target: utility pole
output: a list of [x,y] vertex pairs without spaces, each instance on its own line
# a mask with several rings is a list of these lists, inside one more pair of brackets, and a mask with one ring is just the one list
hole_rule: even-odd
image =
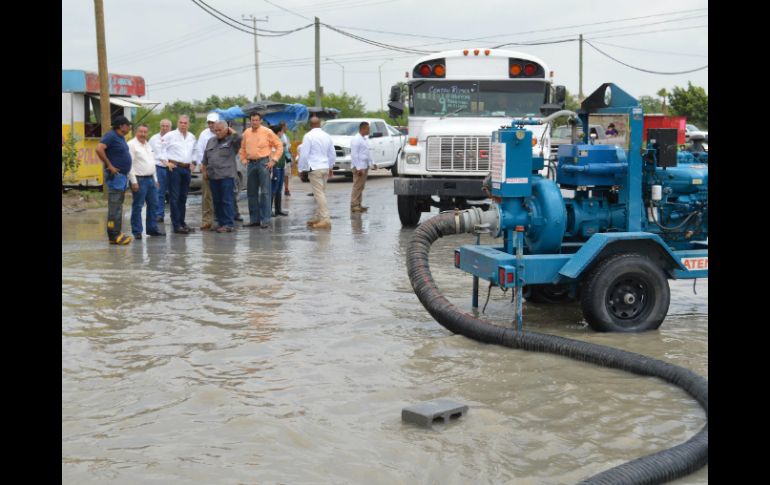
[[259,72],[258,63],[259,65],[258,56],[258,50],[257,35],[256,22],[261,21],[267,22],[268,18],[267,16],[263,19],[259,19],[255,18],[253,14],[250,14],[249,17],[242,15],[242,20],[251,20],[253,24],[254,34],[254,47],[255,65],[256,87],[256,101],[261,101],[260,87]]
[[583,36],[581,33],[579,36],[579,93],[578,97],[580,102],[582,102],[584,98],[583,91]]
[[380,111],[384,111],[383,100],[382,80],[381,73],[381,67],[388,62],[394,60],[391,58],[385,60],[385,62],[384,62],[378,66],[379,76],[379,89],[380,107]]
[[106,45],[104,23],[103,0],[94,0],[96,25],[97,43],[98,66],[100,85],[100,109],[101,117],[102,135],[107,134],[111,129],[111,119],[109,89],[109,78],[107,62]]
[[345,76],[344,65],[343,65],[335,60],[327,57],[325,59],[335,63],[335,64],[339,65],[342,69],[342,90],[343,94],[346,93],[345,86]]
[[315,106],[320,109],[321,105],[321,98],[320,75],[320,22],[318,17],[315,17]]

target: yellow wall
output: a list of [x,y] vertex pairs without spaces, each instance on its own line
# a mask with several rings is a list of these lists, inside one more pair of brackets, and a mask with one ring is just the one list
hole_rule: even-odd
[[[99,142],[99,138],[84,138],[84,122],[74,122],[75,135],[79,140],[76,145],[78,152],[78,158],[80,164],[76,173],[68,176],[64,181],[65,185],[99,186],[103,184],[103,165],[96,153],[96,148]],[[72,130],[72,126],[68,124],[62,124],[62,134],[63,140],[67,138]]]

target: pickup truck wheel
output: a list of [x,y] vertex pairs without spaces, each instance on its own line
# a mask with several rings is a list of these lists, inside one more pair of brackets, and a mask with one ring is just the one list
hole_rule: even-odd
[[397,166],[397,162],[392,165],[390,169],[393,177],[397,177],[398,175]]
[[661,268],[646,257],[639,254],[623,253],[608,257],[599,263],[586,277],[581,293],[581,306],[585,317],[591,327],[598,331],[627,332],[639,332],[656,329],[660,326],[668,311],[670,300],[670,291],[667,279]]
[[404,227],[416,227],[418,224],[422,213],[417,205],[417,198],[414,196],[406,196],[398,195],[397,198],[398,211],[400,220]]

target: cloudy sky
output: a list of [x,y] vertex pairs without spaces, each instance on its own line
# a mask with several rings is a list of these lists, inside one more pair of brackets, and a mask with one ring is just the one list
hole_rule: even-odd
[[[544,60],[555,73],[554,80],[576,94],[578,90],[578,42],[569,40],[582,33],[595,47],[584,44],[584,91],[587,95],[603,82],[614,82],[633,95],[653,95],[662,87],[686,86],[689,81],[708,90],[708,69],[686,74],[664,75],[638,71],[621,63],[649,71],[674,72],[691,70],[708,65],[708,12],[706,0],[581,1],[449,0],[203,0],[207,5],[238,21],[249,14],[269,21],[256,23],[258,28],[284,32],[306,26],[317,15],[323,23],[374,42],[423,51],[492,47],[507,43],[563,42],[505,48],[534,54]],[[253,36],[226,25],[190,0],[104,0],[109,72],[143,76],[148,86],[147,98],[159,101],[204,99],[209,96],[255,95]],[[361,96],[368,109],[378,109],[392,84],[404,79],[404,74],[421,54],[406,53],[375,46],[321,27],[321,84],[326,92],[342,92],[343,72],[346,92]],[[314,31],[312,27],[279,37],[258,37],[261,93],[303,94],[314,88]],[[62,69],[97,70],[94,6],[91,0],[62,0]],[[382,93],[379,88],[381,67]]]

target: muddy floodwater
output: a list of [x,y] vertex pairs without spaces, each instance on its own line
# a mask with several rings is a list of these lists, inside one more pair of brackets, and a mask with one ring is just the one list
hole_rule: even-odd
[[[485,345],[448,332],[431,318],[413,293],[406,272],[405,255],[413,230],[400,227],[390,175],[371,176],[363,196],[368,214],[349,213],[351,183],[344,179],[331,181],[327,190],[332,218],[331,231],[309,230],[305,223],[315,208],[309,185],[292,178],[292,196],[283,200],[290,215],[273,220],[271,229],[242,228],[231,234],[195,233],[188,236],[170,234],[120,247],[106,244],[105,209],[62,215],[62,483],[339,484],[466,484],[471,483],[570,484],[624,462],[686,441],[705,424],[705,413],[686,393],[665,383],[556,356]],[[637,334],[598,334],[586,326],[578,307],[524,304],[524,328],[623,348],[682,366],[708,378],[708,279],[693,281],[671,281],[671,308],[659,331]],[[472,235],[443,238],[433,246],[430,265],[440,289],[458,306],[470,311],[472,277],[453,267],[453,248],[475,241]],[[401,421],[401,408],[442,396],[469,405],[469,412],[460,419],[427,430]],[[509,326],[513,316],[510,295],[493,288],[485,318]],[[200,196],[189,197],[187,221],[192,228],[200,226]],[[706,484],[709,476],[706,467],[674,484]],[[248,223],[245,191],[239,205]],[[482,280],[481,303],[486,297],[486,284]],[[127,210],[123,228],[130,233]]]

